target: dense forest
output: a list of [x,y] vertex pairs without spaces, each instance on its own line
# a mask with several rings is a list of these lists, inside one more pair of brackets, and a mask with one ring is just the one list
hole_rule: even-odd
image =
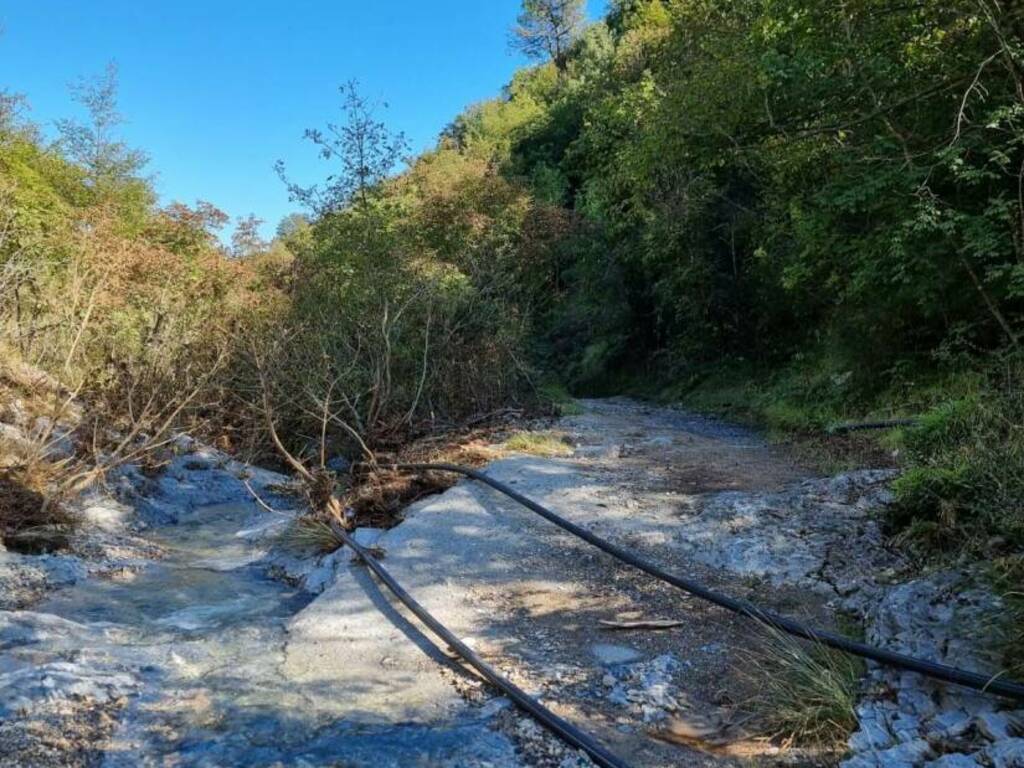
[[[838,420],[868,415],[920,415],[920,425],[884,437],[909,468],[897,484],[893,525],[915,542],[994,554],[1012,571],[1024,544],[1024,362],[1024,14],[1006,0],[734,0],[613,0],[605,19],[586,24],[581,0],[527,0],[509,41],[533,59],[498,95],[455,116],[433,149],[409,159],[406,141],[353,83],[340,88],[340,117],[305,136],[325,161],[325,182],[306,188],[277,168],[301,212],[281,223],[273,243],[261,242],[254,220],[239,221],[230,248],[218,237],[228,218],[210,203],[159,205],[142,155],[119,140],[114,70],[74,90],[92,121],[60,123],[55,141],[25,119],[15,90],[0,100],[0,315],[6,389],[15,392],[20,362],[46,370],[105,424],[81,425],[83,456],[58,470],[63,493],[94,477],[83,467],[136,457],[184,426],[236,451],[269,455],[268,421],[295,452],[324,463],[329,452],[385,449],[409,436],[514,403],[559,400],[560,394],[635,393],[738,414],[780,430],[817,431]],[[21,486],[45,487],[27,461],[6,472]],[[69,399],[36,404],[58,423]]]

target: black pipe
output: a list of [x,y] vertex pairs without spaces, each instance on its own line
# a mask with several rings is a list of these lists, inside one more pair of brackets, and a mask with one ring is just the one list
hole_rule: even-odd
[[831,427],[826,431],[830,434],[843,434],[858,431],[889,429],[900,427],[910,427],[915,426],[919,423],[918,419],[912,418],[900,418],[887,420],[867,422],[842,424]]
[[569,521],[504,484],[476,470],[455,465],[440,464],[393,464],[393,469],[409,471],[441,471],[461,474],[483,483],[508,496],[556,525],[620,560],[662,581],[707,601],[794,636],[821,643],[836,649],[892,667],[916,672],[928,677],[1024,702],[1024,684],[972,672],[871,646],[832,632],[814,628],[791,619],[762,609],[751,603],[719,593],[695,581],[670,573],[649,561],[645,560]]
[[486,680],[509,696],[515,703],[565,742],[587,753],[594,763],[603,768],[629,768],[628,764],[608,750],[586,733],[559,717],[501,675],[432,615],[408,593],[372,555],[368,550],[356,542],[349,532],[336,523],[331,523],[334,532],[402,603],[440,638],[481,674]]

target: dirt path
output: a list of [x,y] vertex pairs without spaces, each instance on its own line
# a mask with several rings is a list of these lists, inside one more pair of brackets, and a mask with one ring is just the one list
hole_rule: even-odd
[[[592,731],[637,766],[729,764],[737,760],[710,746],[740,718],[738,706],[750,697],[753,680],[740,672],[752,630],[751,624],[630,570],[478,483],[465,483],[413,507],[402,524],[378,539],[387,567],[421,602],[499,668],[562,715]],[[766,606],[830,625],[829,586],[818,580],[811,595],[793,588],[824,568],[823,557],[769,536],[762,542],[743,500],[772,498],[810,474],[789,456],[747,432],[676,412],[623,401],[585,401],[583,413],[557,425],[576,446],[573,457],[559,459],[518,456],[491,463],[487,472],[578,523],[665,566]],[[345,566],[331,587],[292,622],[288,647],[289,665],[312,669],[311,658],[353,669],[352,647],[367,647],[356,662],[408,681],[423,674],[423,658],[380,645],[379,617],[360,611],[366,621],[352,622],[354,595],[366,595],[367,582],[358,566]],[[563,751],[547,742],[534,755],[519,718],[509,715],[505,731],[528,756],[527,764],[558,765]],[[711,527],[722,535],[703,538],[697,553],[685,532],[700,529],[705,502],[735,493],[732,516],[719,512]],[[401,693],[382,674],[376,685],[361,688],[399,710],[418,696],[417,685]],[[599,622],[642,619],[674,619],[682,625],[669,631],[608,631]],[[783,581],[770,588],[760,577],[795,557],[806,567],[790,585]],[[746,738],[723,751],[773,763],[775,748]],[[845,488],[841,499],[819,499],[861,523],[865,515],[854,506],[863,488]],[[694,749],[677,743],[683,721],[707,735]],[[738,572],[715,566],[731,552],[739,552]],[[737,534],[744,526],[754,532],[737,548]],[[387,639],[401,645],[399,633],[392,629]]]

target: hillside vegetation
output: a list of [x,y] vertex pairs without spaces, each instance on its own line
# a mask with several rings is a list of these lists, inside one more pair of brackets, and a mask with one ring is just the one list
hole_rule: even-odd
[[[5,98],[0,129],[0,285],[4,354],[48,370],[118,431],[156,436],[184,424],[253,454],[268,453],[268,420],[294,451],[324,465],[330,454],[392,447],[408,435],[566,388],[577,394],[637,392],[751,417],[780,430],[814,430],[861,415],[923,415],[921,426],[886,436],[911,469],[900,481],[892,528],[930,546],[990,553],[1012,572],[1024,546],[1024,442],[1020,387],[1024,363],[1024,17],[1017,6],[997,0],[734,0],[613,0],[606,17],[590,25],[574,0],[527,0],[511,41],[537,62],[518,72],[502,93],[457,115],[433,147],[394,173],[408,149],[352,84],[341,89],[342,119],[306,134],[329,167],[324,185],[303,188],[278,169],[304,214],[283,222],[273,243],[262,243],[243,221],[229,250],[215,236],[225,217],[210,204],[157,206],[139,155],[117,142],[111,76],[78,91],[93,113],[92,125],[64,124],[56,144],[19,118],[17,98]],[[93,445],[78,424],[78,450]]]

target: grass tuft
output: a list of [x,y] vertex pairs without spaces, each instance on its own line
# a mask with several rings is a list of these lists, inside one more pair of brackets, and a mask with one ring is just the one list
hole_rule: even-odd
[[524,453],[544,457],[565,457],[573,455],[573,447],[565,435],[554,432],[527,432],[523,431],[514,435],[506,441],[504,447],[509,451]]
[[294,520],[279,534],[279,541],[284,548],[301,555],[330,553],[340,548],[343,544],[342,540],[338,537],[327,520],[313,515],[301,515]]
[[753,649],[743,651],[743,661],[739,671],[759,692],[746,703],[746,707],[768,736],[791,745],[829,747],[840,747],[857,726],[856,706],[860,680],[864,672],[864,665],[861,660],[819,644],[796,639],[776,629],[768,628]]

